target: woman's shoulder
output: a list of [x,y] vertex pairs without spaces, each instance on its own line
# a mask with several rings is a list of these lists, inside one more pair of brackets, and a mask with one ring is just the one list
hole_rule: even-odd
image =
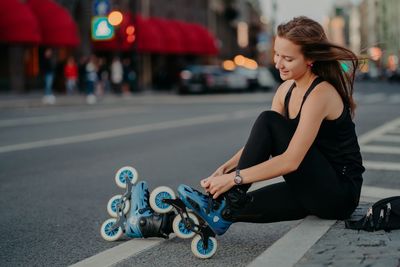
[[316,96],[321,97],[323,96],[329,99],[329,98],[333,97],[338,96],[340,97],[337,91],[333,85],[327,81],[324,80],[317,85],[313,91],[315,93],[312,95]]
[[286,80],[288,81],[284,81],[277,89],[276,94],[278,94],[282,96],[282,95],[285,96],[294,82],[294,80]]

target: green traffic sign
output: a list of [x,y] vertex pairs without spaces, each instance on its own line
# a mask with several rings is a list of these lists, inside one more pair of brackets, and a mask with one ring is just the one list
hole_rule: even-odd
[[114,37],[114,28],[108,21],[107,17],[94,17],[92,18],[92,22],[91,35],[93,40],[108,40]]

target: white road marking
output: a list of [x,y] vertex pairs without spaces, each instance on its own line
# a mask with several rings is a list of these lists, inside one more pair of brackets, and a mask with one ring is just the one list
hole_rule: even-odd
[[40,124],[73,121],[109,117],[117,115],[127,115],[125,114],[144,112],[146,109],[142,107],[136,107],[134,108],[123,108],[111,109],[95,110],[84,112],[79,112],[69,113],[61,115],[53,115],[32,117],[20,118],[14,119],[0,120],[0,127],[5,127],[22,126]]
[[133,239],[123,243],[124,244],[119,245],[88,258],[79,262],[75,264],[71,265],[71,267],[93,267],[110,266],[117,263],[122,261],[127,258],[131,257],[145,250],[153,247],[163,242],[165,240],[155,239],[150,238],[148,239]]
[[400,103],[400,94],[394,94],[390,96],[388,102],[394,104]]
[[400,128],[395,128],[393,129],[392,129],[389,131],[387,132],[390,134],[400,134]]
[[400,171],[400,163],[394,162],[388,162],[370,161],[363,161],[363,164],[366,169],[373,170],[379,170],[396,171]]
[[362,100],[363,103],[371,104],[386,100],[387,96],[385,94],[381,93],[375,93],[373,94],[365,95]]
[[361,147],[361,151],[364,153],[372,153],[389,154],[400,154],[400,145],[399,147],[387,146],[366,145],[365,145]]
[[273,244],[253,261],[247,266],[252,267],[263,267],[267,266],[282,267],[292,267],[295,263],[299,261],[304,254],[325,234],[336,221],[337,220],[322,220],[312,216],[308,216],[299,224],[288,232]]
[[396,135],[384,135],[380,137],[377,141],[386,142],[392,142],[397,143],[395,142],[400,142],[400,136]]
[[380,199],[398,195],[399,197],[400,195],[400,189],[395,189],[385,188],[370,186],[362,186],[362,189],[361,194],[363,197],[367,197]]
[[362,145],[363,145],[376,139],[377,139],[378,136],[381,136],[393,129],[396,129],[399,125],[400,127],[400,118],[397,118],[378,127],[366,133],[359,137],[359,144]]
[[260,112],[260,109],[253,109],[249,110],[245,110],[217,115],[202,116],[178,120],[174,120],[142,125],[135,126],[86,134],[66,137],[60,138],[37,141],[4,146],[0,147],[0,153],[2,153],[32,149],[52,146],[69,144],[92,141],[140,133],[152,131],[176,128],[197,125],[221,122],[242,119],[248,117],[253,117]]

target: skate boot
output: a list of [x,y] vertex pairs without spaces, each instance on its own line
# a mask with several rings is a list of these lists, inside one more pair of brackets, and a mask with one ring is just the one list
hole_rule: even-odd
[[224,210],[231,210],[227,206],[228,203],[226,198],[222,197],[218,199],[213,199],[211,195],[207,195],[200,192],[188,186],[184,185],[180,185],[177,190],[179,197],[185,205],[190,209],[194,211],[194,213],[204,220],[216,235],[221,235],[225,233],[228,229],[232,223],[232,221],[227,219],[230,216],[225,216],[225,218],[222,214]]
[[106,220],[101,227],[101,236],[108,241],[115,241],[122,237],[124,232],[127,237],[134,238],[159,237],[168,238],[168,234],[172,232],[171,221],[176,214],[173,212],[169,212],[161,215],[154,212],[149,205],[149,192],[147,183],[144,180],[134,185],[137,180],[137,173],[132,167],[124,167],[118,172],[126,177],[124,179],[116,178],[117,184],[126,186],[126,193],[123,195],[117,195],[111,198],[107,206],[108,213],[114,218]]

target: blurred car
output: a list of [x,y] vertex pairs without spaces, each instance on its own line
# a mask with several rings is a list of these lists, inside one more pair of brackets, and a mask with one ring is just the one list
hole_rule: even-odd
[[275,79],[267,67],[259,67],[256,69],[250,69],[242,67],[236,67],[235,72],[239,73],[244,76],[245,76],[248,82],[248,89],[252,91],[255,90],[259,89],[266,90],[277,87],[277,83]]
[[219,66],[215,65],[191,65],[181,71],[180,76],[180,83],[178,89],[178,94],[200,93],[204,93],[219,90],[225,86],[224,72]]
[[233,71],[224,71],[223,74],[223,80],[224,84],[223,87],[225,90],[232,91],[244,91],[248,90],[249,86],[249,81],[246,75],[240,72],[236,71],[236,69]]

